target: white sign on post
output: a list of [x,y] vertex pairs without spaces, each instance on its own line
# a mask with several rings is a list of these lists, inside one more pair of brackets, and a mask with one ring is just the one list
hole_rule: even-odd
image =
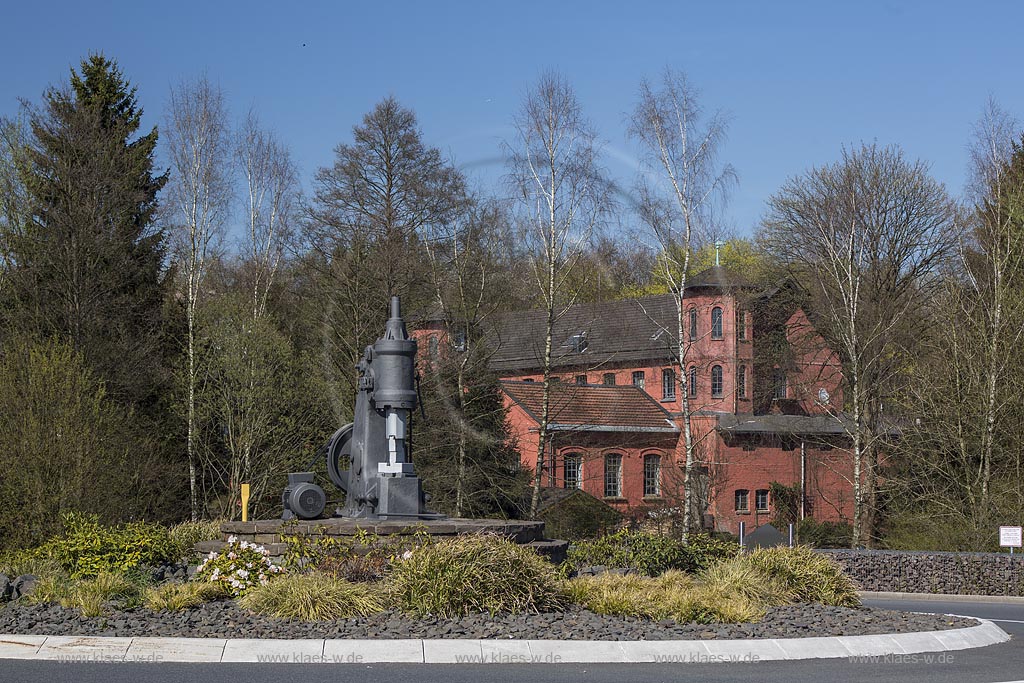
[[999,526],[1000,547],[1009,547],[1012,553],[1014,548],[1022,548],[1022,526]]

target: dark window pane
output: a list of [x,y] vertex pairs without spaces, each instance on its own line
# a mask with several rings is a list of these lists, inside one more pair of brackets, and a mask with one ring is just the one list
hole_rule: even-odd
[[565,489],[577,489],[581,488],[582,478],[582,456],[575,454],[565,455],[564,466],[564,480],[563,484]]
[[674,399],[676,391],[676,384],[674,371],[671,369],[664,369],[662,372],[662,391],[663,399]]
[[654,454],[644,455],[644,496],[660,496],[660,466],[661,456]]
[[605,466],[604,497],[619,497],[621,494],[621,456],[616,454],[605,455]]

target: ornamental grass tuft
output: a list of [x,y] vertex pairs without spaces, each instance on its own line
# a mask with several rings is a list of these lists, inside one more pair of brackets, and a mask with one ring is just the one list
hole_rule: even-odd
[[792,593],[796,601],[846,607],[860,606],[856,585],[832,559],[805,546],[798,546],[793,548],[779,547],[755,550],[742,558],[746,563],[775,578]]
[[263,585],[255,587],[238,600],[241,606],[254,612],[283,619],[309,621],[328,621],[357,616],[366,616],[386,610],[387,601],[380,588],[371,584],[351,582],[314,571],[308,574],[291,574],[280,576]]
[[153,611],[178,611],[195,607],[205,603],[224,598],[229,596],[230,592],[224,584],[217,582],[194,581],[184,583],[172,582],[149,588],[144,592],[142,602],[144,606]]
[[610,574],[574,578],[565,583],[565,592],[575,602],[597,613],[616,616],[648,618],[656,620],[671,618],[680,623],[740,623],[760,620],[768,607],[790,603],[793,596],[781,581],[744,562],[744,558],[735,558],[711,566],[696,576],[677,571],[669,571],[658,577]]
[[144,589],[141,583],[122,573],[101,572],[95,576],[87,578],[73,579],[60,575],[52,575],[40,579],[32,593],[25,600],[33,604],[56,603],[64,607],[77,609],[85,616],[92,617],[102,615],[105,604],[114,603],[121,607],[132,607],[139,604]]
[[420,615],[432,615],[449,618],[472,613],[486,612],[491,614],[547,611],[560,608],[565,602],[555,568],[533,551],[503,538],[491,535],[477,535],[451,538],[407,552],[403,560],[395,564],[390,580],[391,591],[398,606],[405,611]]

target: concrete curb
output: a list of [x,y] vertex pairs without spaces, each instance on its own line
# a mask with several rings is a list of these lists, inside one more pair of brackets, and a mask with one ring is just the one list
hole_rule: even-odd
[[1024,597],[1014,596],[1001,596],[958,594],[944,594],[922,593],[859,591],[858,595],[863,599],[881,599],[938,602],[961,602],[1007,604],[1024,604]]
[[855,663],[872,663],[893,658],[982,647],[1008,641],[1010,636],[989,620],[980,620],[981,625],[955,630],[884,635],[709,641],[678,640],[666,641],[461,640],[453,639],[431,640],[268,640],[246,639],[83,637],[67,636],[0,635],[0,659],[53,660],[67,662],[124,662],[147,663],[170,662],[328,663],[349,664],[387,663],[546,664],[575,663],[732,663],[829,658],[846,658]]

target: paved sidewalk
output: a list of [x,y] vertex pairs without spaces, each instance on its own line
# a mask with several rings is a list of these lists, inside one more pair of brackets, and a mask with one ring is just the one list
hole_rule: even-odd
[[942,602],[962,602],[1008,604],[1024,604],[1024,597],[1014,596],[997,596],[962,594],[945,594],[923,593],[864,591],[858,591],[858,595],[863,599],[881,599]]
[[485,663],[508,664],[533,663],[729,663],[832,658],[907,658],[917,655],[981,647],[1007,641],[1011,637],[991,621],[982,620],[980,625],[963,629],[886,635],[796,638],[792,639],[636,641],[486,640],[347,640],[277,640],[178,638],[139,638],[11,635],[0,635],[0,658],[55,660],[69,662],[191,662],[310,663],[362,664],[373,663]]

